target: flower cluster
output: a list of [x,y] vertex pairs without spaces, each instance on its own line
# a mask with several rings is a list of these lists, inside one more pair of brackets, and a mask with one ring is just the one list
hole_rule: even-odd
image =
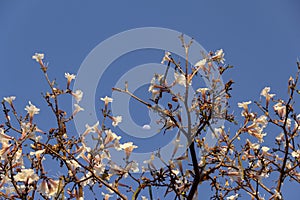
[[[160,117],[157,123],[161,125],[161,129],[157,130],[164,137],[166,133],[174,134],[173,151],[167,161],[162,155],[169,152],[153,151],[152,155],[141,163],[134,160],[134,151],[141,147],[121,136],[117,127],[125,120],[122,116],[112,115],[111,108],[114,99],[108,96],[102,97],[101,119],[92,125],[86,124],[85,129],[79,137],[72,135],[71,122],[78,113],[85,109],[79,104],[84,96],[80,89],[72,90],[71,85],[76,75],[65,72],[66,84],[63,88],[53,87],[58,85],[55,80],[51,80],[47,72],[49,67],[44,64],[44,54],[37,53],[31,57],[40,65],[50,89],[42,95],[52,114],[55,123],[53,127],[40,126],[38,115],[44,110],[40,102],[38,107],[30,101],[21,112],[17,110],[15,104],[18,103],[15,96],[4,97],[2,103],[4,118],[0,125],[0,197],[4,199],[33,199],[37,198],[50,199],[84,199],[85,193],[91,193],[104,199],[140,199],[144,200],[153,199],[154,188],[167,199],[197,199],[203,192],[201,183],[208,182],[211,188],[211,199],[224,199],[228,200],[245,199],[283,199],[284,181],[290,180],[300,184],[300,151],[299,146],[300,114],[296,112],[295,99],[298,77],[300,73],[300,63],[295,79],[291,77],[288,81],[288,96],[286,100],[280,99],[274,94],[270,94],[271,88],[266,86],[261,92],[259,101],[247,101],[238,103],[236,109],[242,109],[241,116],[230,115],[229,102],[232,79],[223,85],[220,75],[232,66],[225,65],[224,51],[221,49],[203,56],[195,65],[189,65],[187,59],[184,66],[170,52],[166,52],[161,63],[167,65],[165,74],[155,74],[150,83],[149,90],[150,94],[149,101],[135,95],[129,91],[127,86],[123,89],[113,87],[113,92],[122,92],[134,98]],[[70,114],[61,105],[62,96],[71,96],[76,101]],[[200,82],[197,78],[199,74],[211,84],[202,85],[190,96],[190,89],[194,83]],[[52,173],[49,169],[50,164],[61,167],[63,173]],[[166,79],[170,67],[174,67],[173,81],[168,83]],[[120,152],[123,156],[118,164],[112,156],[114,151]],[[188,59],[188,49],[192,43],[186,44],[182,36],[180,37]],[[220,120],[225,120],[235,128],[218,125]],[[179,149],[188,147],[183,155],[177,153]],[[176,92],[176,86],[182,87],[184,92]],[[216,140],[216,145],[208,144],[211,139]],[[150,125],[145,124],[142,129],[151,129]],[[164,167],[157,167],[156,161],[161,162]],[[187,144],[182,143],[181,136],[186,138]],[[218,68],[218,75],[212,72]],[[89,145],[92,140],[94,145]]]

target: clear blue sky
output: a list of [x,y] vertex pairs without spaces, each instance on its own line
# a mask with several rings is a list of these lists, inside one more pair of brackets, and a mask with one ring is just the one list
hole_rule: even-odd
[[[279,0],[249,1],[230,0],[226,1],[143,1],[70,1],[60,1],[56,0],[46,1],[29,0],[25,1],[7,1],[0,1],[0,60],[1,74],[0,83],[1,87],[0,97],[12,95],[17,95],[17,107],[22,111],[29,99],[42,109],[40,118],[47,117],[47,109],[41,97],[40,92],[45,91],[46,85],[38,66],[30,57],[36,52],[44,52],[49,63],[51,76],[63,82],[65,72],[76,73],[84,59],[91,50],[102,41],[115,34],[133,28],[148,26],[164,27],[182,32],[194,38],[208,50],[224,49],[227,63],[236,67],[225,75],[225,79],[231,78],[235,81],[232,101],[233,110],[239,111],[236,107],[237,102],[259,98],[260,90],[266,86],[271,86],[272,90],[280,96],[286,94],[287,78],[296,71],[295,61],[300,55],[300,2],[296,0],[284,1]],[[291,199],[295,192],[290,191],[286,199]],[[64,105],[71,108],[71,100]]]

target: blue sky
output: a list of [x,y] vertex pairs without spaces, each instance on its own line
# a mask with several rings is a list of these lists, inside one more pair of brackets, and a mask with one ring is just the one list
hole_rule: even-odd
[[[287,78],[296,71],[296,60],[300,55],[300,11],[300,2],[296,0],[284,1],[277,0],[253,1],[241,1],[237,0],[223,1],[144,1],[86,1],[38,1],[29,0],[27,1],[0,1],[0,60],[1,74],[0,83],[1,87],[0,97],[12,95],[17,95],[17,107],[22,111],[29,99],[42,109],[40,119],[47,116],[47,108],[42,99],[40,93],[45,90],[47,86],[41,75],[39,67],[30,57],[36,52],[44,52],[50,67],[50,75],[60,81],[64,81],[64,72],[76,73],[84,59],[92,49],[102,41],[115,34],[129,29],[148,26],[163,27],[173,29],[191,36],[208,50],[224,49],[227,63],[236,67],[224,76],[225,80],[231,78],[235,81],[232,102],[232,109],[240,112],[236,107],[237,102],[255,99],[259,98],[259,93],[264,86],[271,86],[272,91],[281,96],[286,94]],[[64,105],[71,110],[71,100],[67,99]],[[99,95],[109,95],[107,90]],[[111,70],[118,74],[118,68]]]

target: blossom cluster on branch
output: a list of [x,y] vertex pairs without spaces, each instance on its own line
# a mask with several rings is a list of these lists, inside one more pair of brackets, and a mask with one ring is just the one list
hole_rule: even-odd
[[[43,98],[48,106],[56,123],[55,127],[41,127],[36,119],[40,109],[30,100],[25,108],[26,114],[16,109],[16,96],[4,97],[2,101],[3,112],[5,121],[0,124],[0,196],[4,199],[84,199],[84,194],[88,189],[99,199],[158,199],[153,196],[153,189],[158,188],[162,190],[160,199],[201,199],[201,185],[205,182],[209,183],[212,193],[211,199],[222,199],[231,200],[248,198],[261,200],[266,199],[284,199],[282,191],[285,181],[289,180],[300,184],[300,143],[298,138],[300,127],[300,116],[295,107],[295,96],[298,92],[297,87],[300,70],[300,64],[296,63],[298,68],[296,75],[288,80],[287,95],[286,100],[270,93],[270,87],[265,87],[261,92],[259,100],[242,102],[237,105],[241,110],[241,116],[230,115],[229,99],[230,101],[233,81],[230,80],[224,84],[221,80],[221,75],[233,66],[225,64],[224,53],[222,49],[206,54],[194,65],[189,64],[189,49],[192,43],[187,43],[180,37],[187,56],[183,64],[176,60],[170,52],[166,52],[161,63],[166,65],[165,74],[156,74],[149,82],[149,99],[144,99],[133,94],[126,83],[124,88],[113,88],[113,92],[122,92],[144,105],[159,116],[160,132],[176,131],[173,155],[167,160],[162,159],[159,150],[146,160],[141,170],[138,162],[130,158],[131,154],[138,146],[132,142],[122,142],[122,137],[112,129],[122,123],[122,116],[113,116],[109,106],[114,100],[107,96],[100,98],[103,103],[101,111],[102,118],[93,125],[86,125],[85,131],[76,137],[70,133],[68,126],[77,114],[84,111],[80,104],[85,91],[71,89],[71,84],[77,75],[65,73],[66,83],[65,88],[56,88],[56,81],[49,78],[48,67],[44,61],[44,54],[37,53],[32,57],[40,66],[50,90],[43,93]],[[70,95],[76,102],[72,113],[67,113],[59,104],[63,95]],[[46,169],[49,161],[56,163],[67,172],[54,177]],[[124,164],[115,163],[110,151],[122,151],[124,156]],[[206,81],[206,87],[197,88],[190,96],[190,89],[200,76]],[[267,145],[264,140],[268,135],[267,131],[270,126],[273,130],[273,145]],[[96,144],[92,148],[86,141],[86,137],[92,137]],[[167,78],[170,74],[170,68],[174,68],[173,82],[168,82]],[[154,158],[159,158],[165,167],[156,167]],[[176,155],[178,149],[186,147],[184,155]],[[215,126],[223,119],[230,126]],[[188,140],[183,146],[179,140],[182,135]],[[215,139],[215,145],[208,145],[208,137]],[[177,86],[182,87],[184,92],[179,93],[173,89]],[[259,111],[252,111],[255,106]]]

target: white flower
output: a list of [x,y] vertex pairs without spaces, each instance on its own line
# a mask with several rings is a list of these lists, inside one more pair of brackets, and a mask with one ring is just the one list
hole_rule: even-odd
[[76,75],[68,73],[65,73],[65,78],[69,81],[70,79],[70,81],[76,78]]
[[[153,90],[155,90],[154,87],[154,86],[155,85],[151,84],[148,89],[148,92],[153,92]],[[155,92],[156,92],[157,91],[155,91]]]
[[266,116],[263,115],[258,118],[253,120],[253,123],[246,128],[245,130],[248,131],[249,134],[255,137],[260,141],[258,142],[263,142],[263,137],[266,136],[266,133],[263,133],[263,129],[266,127],[268,122]]
[[39,62],[44,59],[44,54],[40,53],[34,53],[36,54],[32,56],[32,59],[34,59],[38,62]]
[[226,200],[236,200],[238,198],[239,194],[234,194],[236,195],[232,195],[226,198]]
[[14,157],[13,158],[13,162],[15,165],[24,166],[23,156],[23,152],[22,149],[18,149]]
[[80,107],[78,104],[74,104],[75,110],[74,108],[73,115],[73,116],[77,114],[78,112],[83,111],[84,111],[84,108]]
[[89,161],[85,154],[86,152],[90,152],[91,150],[91,148],[86,146],[87,145],[83,142],[82,141],[82,146],[78,149],[77,153],[79,153],[77,157],[75,158],[77,159],[82,158],[86,161],[89,162]]
[[14,138],[10,136],[5,134],[3,129],[1,127],[0,129],[0,143],[2,143],[2,147],[5,146],[7,146],[9,142],[9,141],[13,139]]
[[125,150],[126,155],[129,157],[129,156],[133,150],[134,149],[139,147],[135,145],[133,145],[133,142],[126,142],[128,143],[120,144],[120,148],[124,150]]
[[280,133],[277,137],[276,135],[276,138],[275,138],[277,142],[285,141],[284,140],[284,133]]
[[107,96],[103,97],[105,98],[101,98],[99,99],[105,102],[105,105],[108,105],[108,103],[112,103],[113,101],[113,99]]
[[74,170],[81,167],[78,163],[78,162],[72,159],[70,160],[66,160],[67,165],[69,165],[69,167],[73,170]]
[[106,136],[104,143],[104,145],[105,145],[111,142],[116,139],[117,140],[119,141],[121,138],[121,136],[119,136],[114,133],[109,129],[110,130],[105,130]]
[[196,92],[201,93],[208,91],[210,90],[207,88],[198,88],[196,91]]
[[26,122],[22,122],[21,125],[21,129],[24,137],[26,134],[29,138],[34,140],[37,141],[40,139],[41,139],[41,137],[37,137],[35,133],[37,132],[42,133],[44,133],[44,131],[43,131],[36,126],[35,124],[34,128],[30,122],[24,123]]
[[49,191],[48,195],[51,196],[57,195],[55,194],[57,193],[59,188],[58,189],[59,185],[59,180],[57,180],[49,179],[48,184]]
[[245,116],[245,112],[247,115],[248,111],[248,105],[252,103],[251,101],[247,101],[247,102],[238,103],[238,107],[242,108],[245,110],[243,111],[242,112],[242,116]]
[[286,122],[286,126],[290,129],[292,121],[289,117]]
[[261,91],[260,95],[266,97],[267,97],[270,91],[270,87],[266,87]]
[[173,169],[171,170],[173,174],[174,173],[176,175],[178,175],[180,171],[176,169]]
[[218,128],[214,128],[214,130],[212,134],[213,138],[217,137],[215,138],[217,138],[221,135],[224,134],[224,126],[222,126]]
[[285,118],[286,112],[286,106],[282,105],[282,102],[279,102],[273,106],[274,111],[279,115],[279,117],[283,118],[284,116]]
[[268,178],[269,176],[269,174],[267,173],[261,173],[260,178],[259,176],[260,181],[262,178]]
[[45,195],[48,195],[49,191],[49,189],[47,181],[44,179],[40,184],[38,188],[38,192],[39,192]]
[[201,93],[203,99],[205,99],[206,95],[206,92],[210,90],[207,88],[198,88],[196,91],[196,92]]
[[243,108],[246,110],[248,110],[248,105],[252,103],[251,101],[247,101],[247,102],[238,103],[238,107]]
[[14,180],[18,182],[18,181],[27,182],[30,184],[31,183],[35,181],[39,180],[39,178],[37,174],[35,174],[33,169],[22,169],[20,173],[19,171],[14,177]]
[[207,61],[206,59],[203,59],[199,61],[194,65],[196,67],[200,67],[205,65]]
[[31,119],[35,114],[39,114],[40,109],[36,107],[36,106],[31,103],[31,101],[29,101],[29,105],[27,105],[25,109],[29,115]]
[[122,144],[119,146],[123,149],[133,148],[132,149],[137,148],[137,146],[132,144],[134,143],[132,142],[128,142],[123,144]]
[[0,129],[0,141],[1,145],[0,154],[0,160],[3,160],[7,159],[7,155],[10,151],[10,147],[13,145],[9,142],[14,138],[10,136],[5,134],[3,129],[1,127]]
[[292,157],[296,157],[296,158],[300,157],[300,150],[296,150],[298,151],[294,151],[291,153]]
[[150,85],[148,89],[148,91],[152,93],[152,99],[155,99],[155,96],[159,94],[161,92],[159,90],[155,89],[154,90],[154,85]]
[[15,96],[11,96],[9,97],[5,97],[3,98],[4,100],[5,101],[11,105],[13,100],[17,99],[16,98]]
[[265,115],[261,115],[259,118],[255,119],[254,120],[254,121],[259,127],[260,128],[264,129],[264,127],[265,129],[268,123],[267,117]]
[[175,126],[176,128],[176,124],[172,121],[174,120],[168,119],[165,125],[166,130],[167,129],[171,129],[172,130]]
[[292,164],[290,160],[288,160],[286,164],[286,168],[288,169],[292,168]]
[[155,88],[160,87],[157,85],[161,85],[159,84],[161,83],[163,78],[164,78],[164,75],[160,74],[154,74],[154,77],[151,79],[149,89],[148,87],[148,91],[152,93],[152,98],[154,99],[157,94],[159,94],[160,91]]
[[88,134],[92,132],[93,133],[95,133],[99,131],[98,127],[99,125],[99,121],[97,121],[93,126],[89,126],[88,124],[85,125],[86,129],[82,135],[84,137]]
[[[175,82],[186,87],[186,79],[184,75],[182,74],[178,74],[176,71],[174,74]],[[191,84],[190,82],[189,85]]]
[[39,150],[35,152],[30,152],[31,157],[33,155],[34,155],[38,158],[36,159],[40,159],[40,155],[44,153],[46,149],[42,149],[44,150]]
[[84,93],[80,90],[76,90],[74,94],[73,92],[72,94],[74,97],[77,103],[78,103],[82,100],[83,94]]
[[[81,186],[85,187],[86,185],[90,185],[92,181],[91,177],[92,175],[92,173],[90,172],[86,173],[84,173],[82,177],[79,179],[80,183]],[[78,198],[83,200],[83,199],[82,197]]]
[[267,152],[271,149],[268,147],[264,146],[260,149],[265,153]]
[[250,148],[256,150],[258,150],[260,148],[260,144],[256,143],[251,143]]
[[139,172],[138,163],[136,161],[132,161],[134,162],[130,162],[126,167],[125,170],[134,172],[135,173]]
[[67,73],[65,73],[65,77],[67,80],[67,86],[68,88],[72,80],[76,78],[76,75]]
[[269,94],[270,90],[270,87],[266,87],[261,91],[260,95],[265,97],[268,98],[268,97],[271,98],[275,96],[275,94]]
[[115,128],[121,121],[122,123],[122,116],[115,116],[117,117],[112,117],[112,121],[113,119],[112,124]]
[[149,199],[144,196],[141,196],[142,199],[140,200],[147,200]]
[[225,58],[224,60],[224,55],[225,55],[223,51],[223,49],[218,50],[216,51],[214,56],[211,58],[214,60],[223,64],[224,64]]
[[171,61],[171,57],[170,59],[171,53],[167,51],[166,51],[164,56],[161,62],[162,65],[165,61]]

